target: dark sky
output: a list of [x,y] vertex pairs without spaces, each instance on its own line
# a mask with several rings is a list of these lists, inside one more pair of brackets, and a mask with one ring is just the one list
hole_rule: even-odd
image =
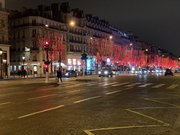
[[[141,39],[149,42],[156,43],[156,45],[169,50],[176,54],[180,56],[180,0],[69,0],[72,7],[75,8],[77,7],[84,10],[86,14],[87,13],[92,13],[92,14],[100,17],[100,18],[108,20],[110,23],[115,25],[119,27],[123,30],[130,31],[132,32]],[[19,9],[23,6],[28,7],[34,7],[39,4],[48,4],[54,2],[62,2],[65,0],[6,0],[6,7],[12,9]]]

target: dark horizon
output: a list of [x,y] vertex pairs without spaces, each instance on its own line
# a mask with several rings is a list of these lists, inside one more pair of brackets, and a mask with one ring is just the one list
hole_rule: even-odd
[[[107,21],[125,31],[131,31],[134,35],[147,42],[153,43],[157,46],[159,46],[164,49],[166,49],[176,55],[180,56],[180,45],[178,45],[180,42],[180,38],[177,36],[180,35],[179,28],[180,30],[180,17],[177,15],[180,11],[179,4],[180,6],[180,1],[176,0],[172,1],[165,0],[161,0],[157,1],[153,0],[147,2],[142,0],[134,1],[126,0],[128,1],[118,0],[107,1],[101,0],[97,1],[93,0],[89,1],[85,0],[79,0],[77,1],[69,0],[71,8],[78,8],[82,9],[86,13],[90,13],[95,16],[98,16],[99,18],[107,20]],[[53,2],[49,0],[38,0],[40,1],[34,0],[29,1],[21,0],[6,0],[6,7],[9,9],[20,9],[21,7],[36,8],[37,5],[43,4],[47,5],[51,3],[57,3],[65,2],[65,0],[54,0]]]

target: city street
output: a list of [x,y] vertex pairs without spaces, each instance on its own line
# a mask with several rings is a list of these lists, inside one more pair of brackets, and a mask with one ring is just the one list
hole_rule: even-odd
[[92,77],[92,81],[78,81],[74,79],[64,79],[63,84],[58,85],[55,79],[51,79],[50,83],[44,83],[44,79],[41,78],[37,79],[13,80],[5,81],[0,81],[0,134],[3,135],[180,135],[180,76],[166,76],[168,77],[154,75],[150,76],[136,75],[122,75],[110,78],[96,77],[98,76]]

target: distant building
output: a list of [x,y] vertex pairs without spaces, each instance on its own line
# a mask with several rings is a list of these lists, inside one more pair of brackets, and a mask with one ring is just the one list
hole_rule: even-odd
[[9,13],[5,10],[5,4],[4,0],[0,0],[0,49],[2,52],[2,54],[0,54],[0,76],[1,78],[5,78],[10,77],[10,53],[9,48],[10,46],[8,38],[8,17]]

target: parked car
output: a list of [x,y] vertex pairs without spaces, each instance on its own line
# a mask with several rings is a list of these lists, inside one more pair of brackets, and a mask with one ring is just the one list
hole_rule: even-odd
[[172,73],[171,69],[166,69],[165,74],[165,76],[169,75],[173,76],[173,71]]
[[77,72],[73,70],[68,70],[70,71],[66,71],[66,74],[65,72],[64,77],[68,78],[73,77],[77,77],[78,75],[78,73]]
[[113,72],[112,72],[111,68],[102,68],[102,70],[98,72],[100,78],[101,76],[104,77],[112,77],[113,76]]

